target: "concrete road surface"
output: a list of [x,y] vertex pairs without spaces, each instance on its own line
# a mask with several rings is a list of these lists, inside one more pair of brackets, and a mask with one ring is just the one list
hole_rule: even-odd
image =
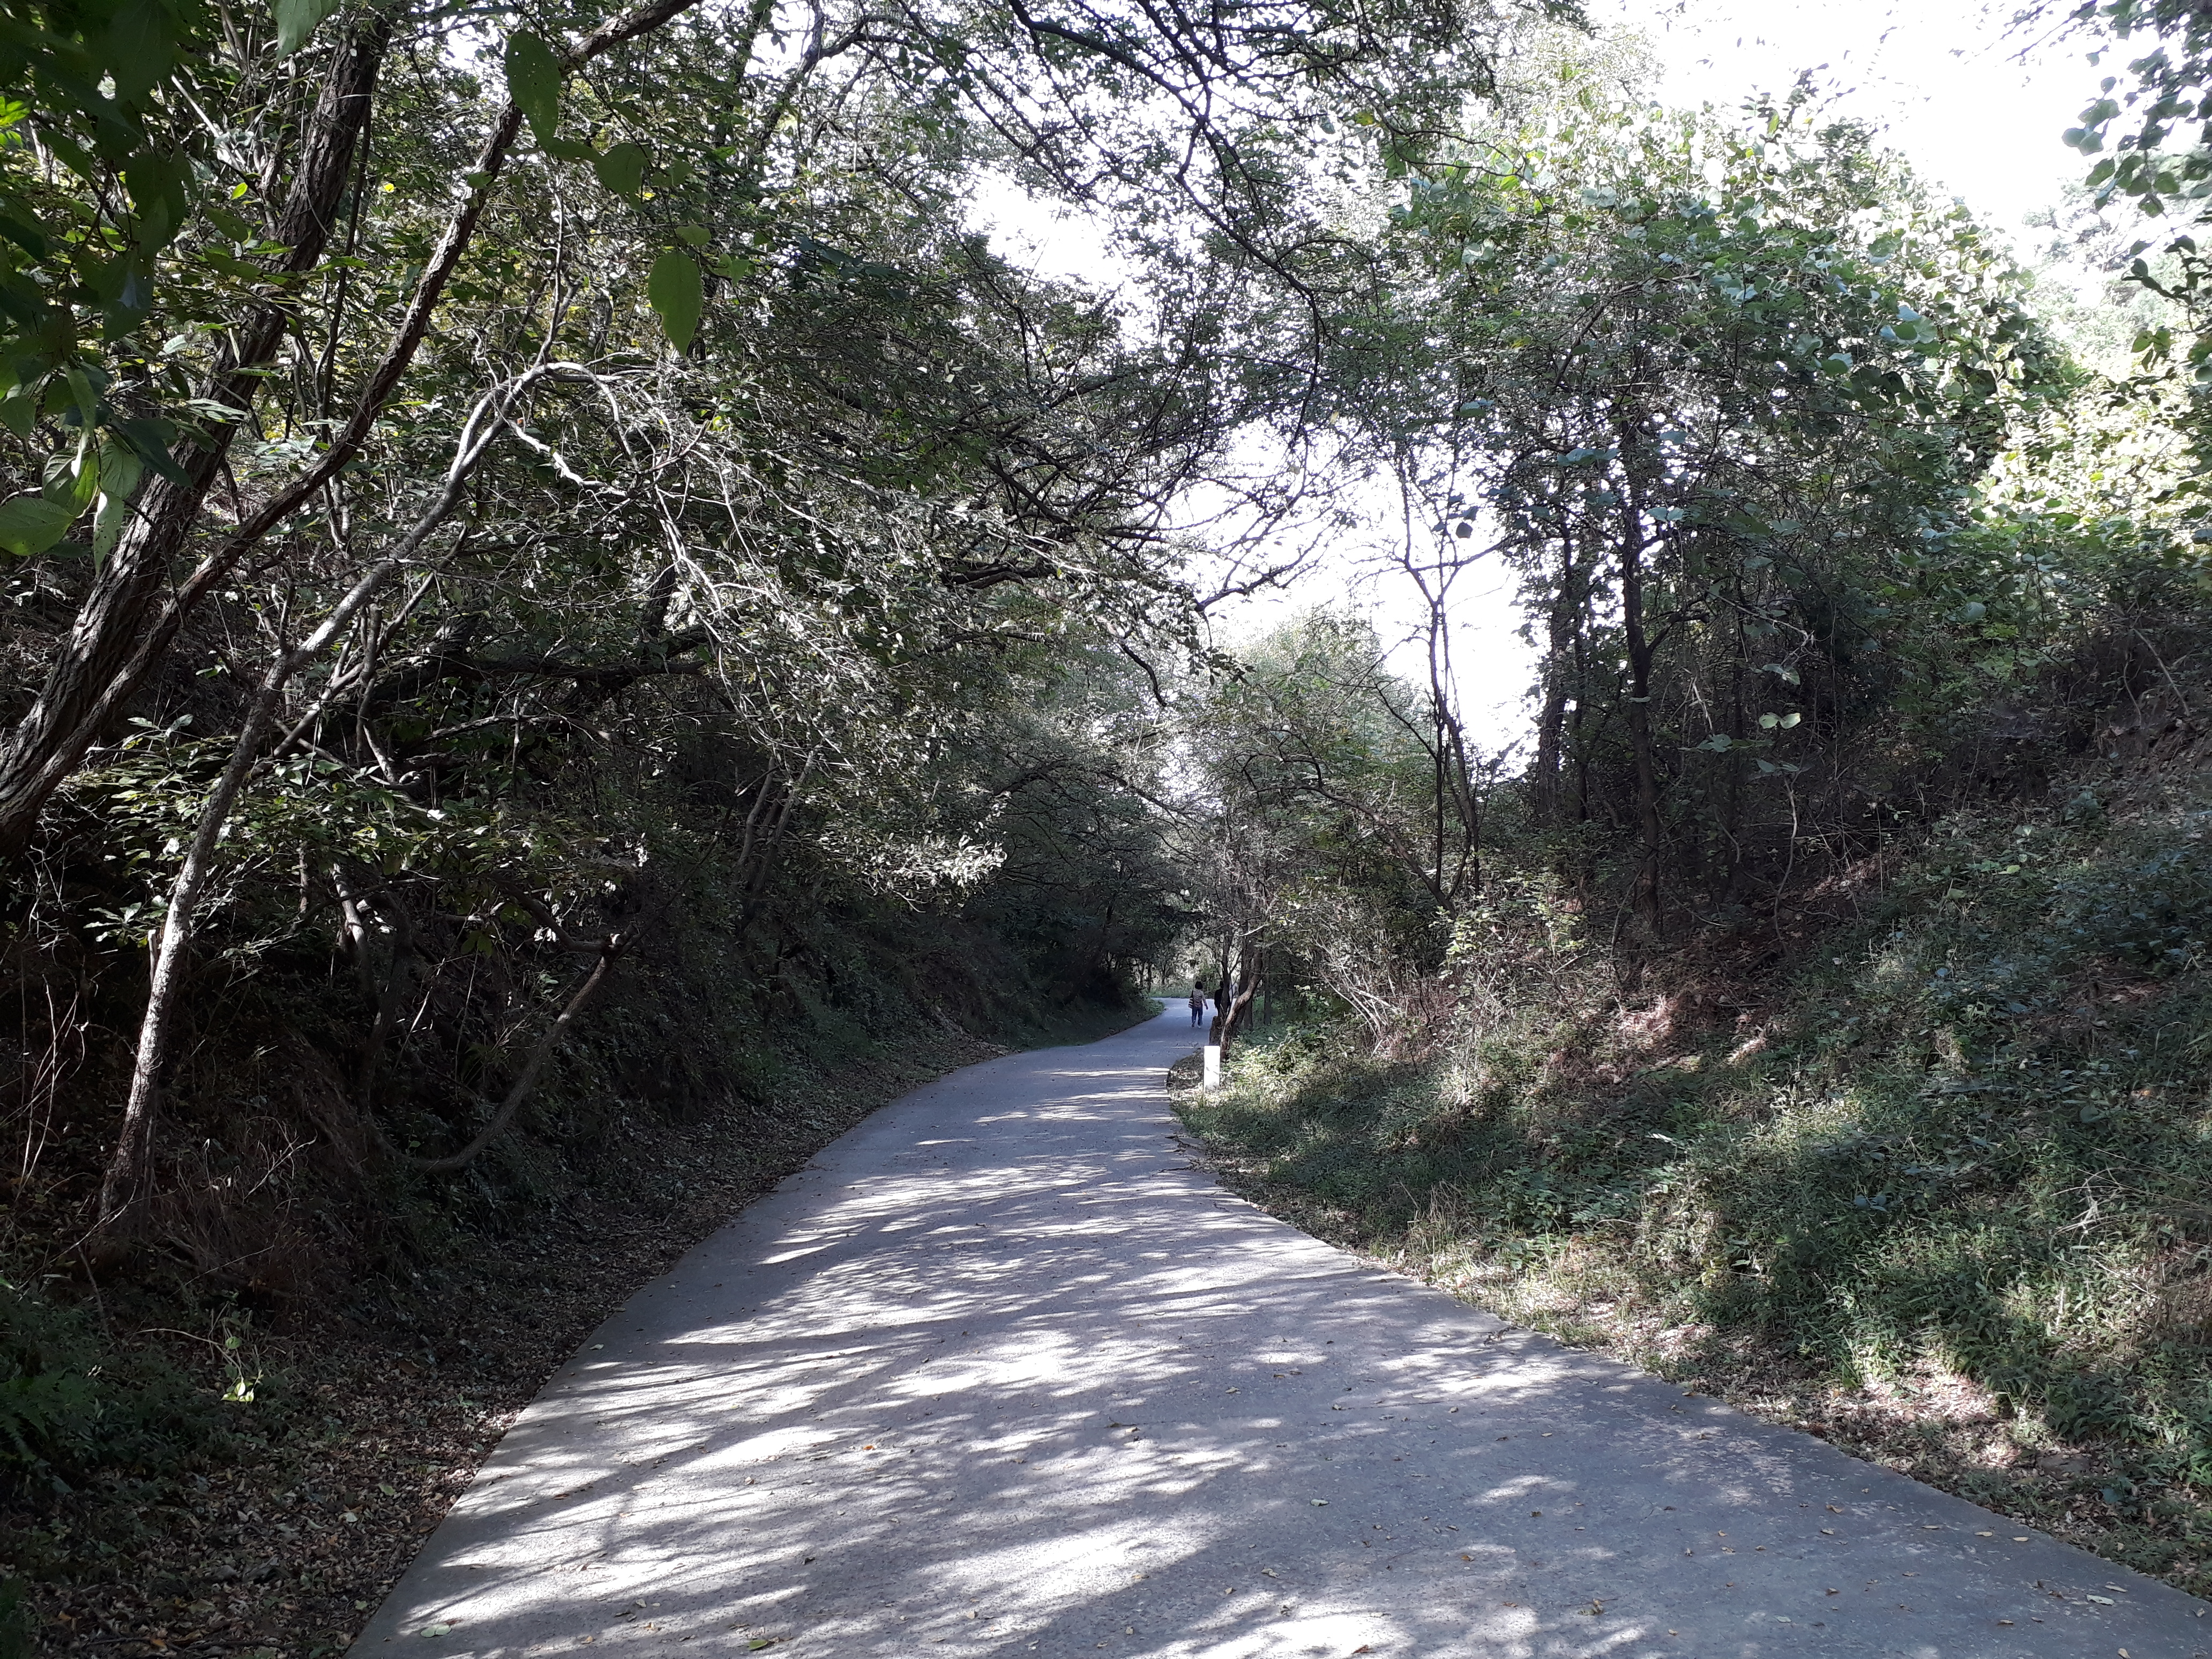
[[2205,1659],[2212,1651],[2206,1604],[1931,1489],[1607,1361],[1565,1349],[1321,1244],[1222,1191],[1178,1149],[1162,1073],[1192,1042],[1181,1007],[1100,1044],[1011,1055],[950,1076],[880,1111],[641,1291],[545,1387],[353,1648],[356,1659],[599,1654],[859,1656],[1911,1656],[1914,1659]]

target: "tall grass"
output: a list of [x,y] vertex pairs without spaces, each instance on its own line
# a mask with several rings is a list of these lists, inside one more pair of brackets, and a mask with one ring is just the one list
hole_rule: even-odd
[[2087,1540],[2138,1565],[2191,1583],[2212,1532],[2212,984],[2203,969],[2212,939],[2212,814],[2194,800],[2159,801],[2114,816],[2081,796],[2067,811],[1951,821],[1852,924],[1810,933],[1778,978],[1729,983],[1711,957],[1676,965],[1670,994],[1627,1002],[1524,894],[1518,929],[1490,922],[1462,945],[1462,1019],[1420,1060],[1378,1060],[1346,1033],[1312,1027],[1248,1051],[1219,1094],[1184,1097],[1185,1116],[1279,1209],[1569,1340],[1606,1346]]

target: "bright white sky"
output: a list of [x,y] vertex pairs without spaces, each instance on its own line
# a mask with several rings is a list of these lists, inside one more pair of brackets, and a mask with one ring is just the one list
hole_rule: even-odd
[[[2057,204],[2068,181],[2081,176],[2081,159],[2058,139],[2113,67],[2092,68],[2078,40],[2018,60],[2021,43],[2004,33],[2014,5],[1975,0],[1587,0],[1590,21],[1602,32],[1640,34],[1657,58],[1656,101],[1728,109],[1761,90],[1782,94],[1807,70],[1836,114],[1858,118],[1879,128],[1931,185],[1963,198],[1986,226],[2011,233],[2025,254],[2037,240],[2019,228],[2027,213]],[[1520,621],[1505,576],[1477,570],[1456,591],[1454,651],[1462,698],[1473,734],[1488,747],[1516,741],[1527,732],[1534,655],[1516,636]],[[1413,613],[1406,597],[1358,574],[1372,550],[1351,539],[1290,592],[1255,599],[1216,622],[1231,645],[1302,610],[1352,599],[1370,607],[1387,640],[1402,635]],[[1009,191],[979,201],[981,216],[1018,258],[1024,252],[1041,267],[1111,283],[1097,239],[1047,217]],[[1404,670],[1415,674],[1419,659],[1407,655]]]
[[1592,21],[1641,32],[1660,58],[1666,101],[1729,106],[1753,90],[1783,91],[1802,70],[1816,70],[1815,83],[1832,94],[1836,111],[1875,123],[1927,179],[1965,198],[1987,225],[2010,229],[2029,211],[2054,204],[2067,181],[2080,177],[2081,160],[2060,143],[2059,134],[2094,97],[2101,70],[2086,64],[2086,42],[2069,42],[2018,61],[2024,40],[2005,33],[2014,5],[1973,0],[1838,0],[1823,5],[1798,0],[1682,0],[1658,12],[1628,0],[1597,0]]

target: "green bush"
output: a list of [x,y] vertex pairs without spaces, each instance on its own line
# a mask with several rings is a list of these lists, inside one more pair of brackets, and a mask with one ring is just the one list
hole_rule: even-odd
[[160,1473],[216,1449],[227,1437],[219,1401],[149,1348],[118,1352],[82,1308],[66,1307],[0,1280],[0,1491],[32,1503],[60,1494],[100,1472]]
[[1311,1030],[1246,1053],[1219,1094],[1186,1100],[1191,1122],[1326,1231],[1409,1255],[1526,1317],[1602,1301],[1725,1345],[1748,1342],[1845,1385],[1939,1371],[1977,1384],[2033,1434],[2125,1447],[2140,1479],[2212,1485],[2212,1120],[2203,1080],[2212,1002],[2203,969],[2212,927],[2212,816],[2189,805],[2127,812],[2038,813],[1949,823],[1862,921],[1818,940],[1818,956],[1775,990],[1759,1033],[1684,1020],[1665,1035],[1607,998],[1492,999],[1419,1063],[1387,1064]]

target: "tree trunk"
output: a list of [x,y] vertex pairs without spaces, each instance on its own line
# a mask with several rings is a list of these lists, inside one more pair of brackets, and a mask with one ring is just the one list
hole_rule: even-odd
[[1252,942],[1241,942],[1237,951],[1237,969],[1234,998],[1227,996],[1228,984],[1224,974],[1224,995],[1216,998],[1216,1013],[1208,1035],[1208,1042],[1220,1047],[1224,1057],[1248,1012],[1260,983],[1260,954]]
[[[17,860],[30,842],[39,812],[125,702],[161,663],[187,614],[264,536],[335,478],[362,447],[411,363],[453,273],[471,242],[522,125],[520,108],[510,98],[487,136],[467,176],[472,182],[423,270],[398,332],[366,380],[353,415],[317,461],[252,514],[155,614],[171,562],[187,539],[227,450],[232,427],[218,434],[214,451],[190,449],[179,463],[188,481],[183,487],[157,480],[142,496],[136,518],[88,596],[37,702],[0,749],[0,863]],[[337,217],[356,143],[371,111],[375,77],[392,26],[389,19],[367,23],[340,47],[309,125],[301,165],[277,231],[291,251],[280,270],[306,271],[318,264]],[[285,312],[272,308],[241,329],[242,349],[219,364],[213,395],[243,411],[258,380],[248,373],[271,355],[287,325]],[[651,0],[603,26],[565,55],[564,70],[574,72],[613,48],[652,33],[697,4],[699,0]]]
[[447,1157],[427,1158],[407,1156],[406,1163],[424,1173],[453,1173],[465,1168],[510,1125],[568,1030],[599,992],[636,935],[634,928],[631,933],[609,935],[592,969],[532,1048],[527,1060],[490,1120],[461,1150]]
[[1547,654],[1544,665],[1544,700],[1539,716],[1532,805],[1536,824],[1547,828],[1557,827],[1563,817],[1563,751],[1566,708],[1571,685],[1577,682],[1571,666],[1580,636],[1583,605],[1582,580],[1571,535],[1563,532],[1559,586],[1549,611]]
[[1458,713],[1449,652],[1449,619],[1444,594],[1440,591],[1431,598],[1426,626],[1430,729],[1428,745],[1432,763],[1433,808],[1431,890],[1441,908],[1455,916],[1463,894],[1480,891],[1481,804],[1468,761],[1464,727]]
[[1637,819],[1643,849],[1635,889],[1635,905],[1651,937],[1661,932],[1661,882],[1663,836],[1659,780],[1650,715],[1652,649],[1647,631],[1644,598],[1645,541],[1640,493],[1632,485],[1622,492],[1620,576],[1623,625],[1628,654],[1630,683],[1627,716],[1635,775]]
[[[1729,757],[1724,823],[1728,842],[1723,890],[1726,900],[1732,903],[1741,898],[1750,868],[1745,844],[1745,763],[1741,756]],[[1748,735],[1747,699],[1746,677],[1749,643],[1746,636],[1742,619],[1747,605],[1740,574],[1735,584],[1735,647],[1730,669],[1728,736],[1739,741]]]
[[326,618],[295,647],[281,648],[264,675],[219,777],[204,803],[194,833],[173,882],[159,933],[124,1118],[103,1176],[99,1201],[99,1224],[113,1230],[137,1208],[152,1134],[170,1022],[200,897],[232,810],[247,785],[291,678],[350,624],[382,588],[415,558],[425,543],[459,505],[474,468],[500,432],[514,400],[539,380],[574,370],[572,364],[541,366],[484,395],[465,425],[455,457],[439,496],[393,550],[362,574]]
[[[173,455],[185,483],[155,475],[143,490],[116,548],[95,574],[38,698],[0,749],[0,860],[21,856],[46,800],[95,740],[113,702],[106,694],[133,665],[148,621],[197,522],[204,500],[222,471],[232,439],[244,422],[290,319],[287,307],[270,303],[252,314],[221,349],[205,398],[239,411],[239,419],[212,427],[207,447],[183,441]],[[319,264],[342,206],[357,143],[372,110],[375,82],[392,28],[391,18],[373,15],[343,39],[334,56],[303,137],[300,162],[273,235],[289,249],[275,269],[281,274],[301,275]],[[153,665],[140,666],[132,690]]]

